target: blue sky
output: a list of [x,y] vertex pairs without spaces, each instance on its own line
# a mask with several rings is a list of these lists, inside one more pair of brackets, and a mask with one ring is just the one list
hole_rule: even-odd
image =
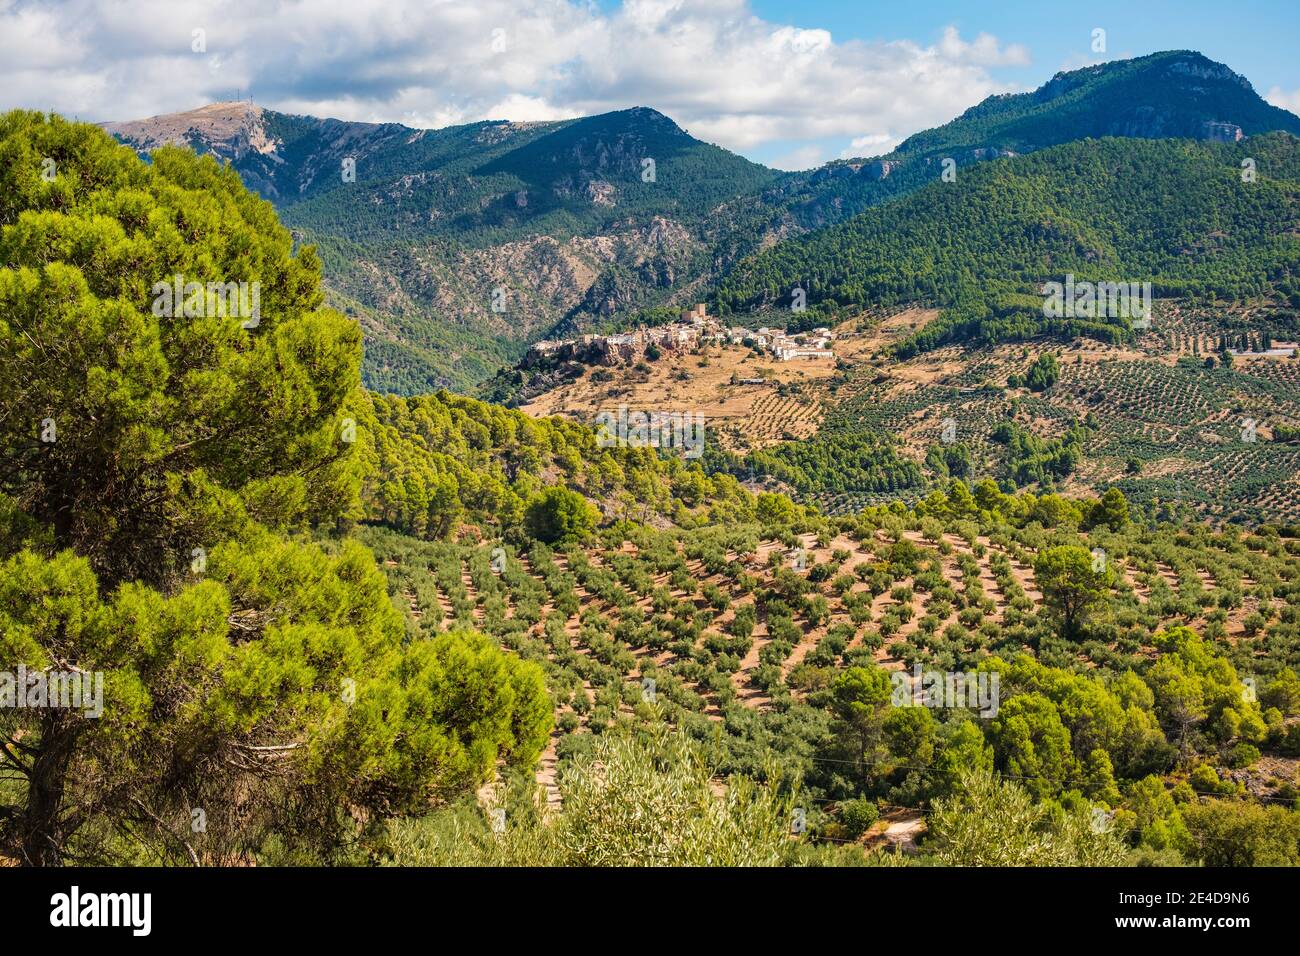
[[1139,55],[1170,49],[1194,49],[1245,74],[1260,91],[1276,85],[1289,90],[1300,88],[1300,7],[1294,2],[1238,0],[1227,2],[1148,0],[1095,0],[1073,3],[996,0],[985,3],[926,0],[911,3],[847,2],[843,0],[755,0],[750,7],[764,18],[829,29],[836,38],[933,40],[946,25],[955,25],[965,34],[988,32],[1005,41],[1025,44],[1034,56],[1031,67],[1005,69],[1006,77],[1029,86],[1038,86],[1058,67],[1088,52],[1093,27],[1106,28],[1112,56]]
[[[0,106],[50,109],[88,120],[131,120],[242,97],[283,112],[434,128],[488,119],[553,120],[645,105],[661,110],[697,136],[769,165],[807,169],[838,157],[882,155],[914,132],[944,123],[991,94],[1035,89],[1060,70],[1168,49],[1193,48],[1243,74],[1269,101],[1300,113],[1300,19],[1290,4],[1261,0],[1053,3],[1012,2],[779,0],[381,0],[0,0]],[[1106,30],[1105,52],[1090,49],[1095,28]]]
[[[907,38],[928,45],[948,26],[956,26],[964,37],[987,32],[1004,42],[1024,45],[1031,55],[1030,63],[989,68],[992,75],[1023,90],[1037,88],[1057,72],[1100,60],[1128,58],[1170,49],[1194,49],[1246,76],[1262,96],[1276,90],[1293,97],[1279,104],[1295,110],[1300,101],[1300,5],[1294,0],[1235,0],[1226,3],[1203,0],[1097,0],[1074,3],[999,0],[983,3],[937,0],[914,2],[846,2],[842,0],[753,0],[752,11],[765,19],[830,30],[836,42],[849,39],[890,41]],[[753,151],[751,158],[768,162],[796,144],[775,142]],[[1092,30],[1106,29],[1107,54],[1091,53]],[[836,144],[827,141],[825,152]]]

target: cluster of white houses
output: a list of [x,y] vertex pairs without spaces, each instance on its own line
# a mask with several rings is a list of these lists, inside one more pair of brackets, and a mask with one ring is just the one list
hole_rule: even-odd
[[818,359],[834,359],[834,353],[830,346],[835,334],[825,327],[816,328],[810,332],[791,336],[780,330],[772,330],[764,327],[749,335],[757,346],[768,351],[779,361],[788,361],[801,358]]
[[716,318],[708,315],[705,305],[697,304],[672,324],[612,335],[586,335],[572,339],[539,341],[530,348],[524,362],[526,366],[549,360],[571,360],[594,364],[611,365],[638,361],[652,348],[662,351],[691,351],[703,344],[751,345],[767,352],[780,362],[798,359],[834,359],[834,353],[830,346],[835,334],[825,327],[794,335],[764,327],[757,330],[725,326]]

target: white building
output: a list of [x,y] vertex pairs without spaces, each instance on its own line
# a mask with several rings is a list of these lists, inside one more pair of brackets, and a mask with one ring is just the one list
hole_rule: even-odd
[[782,347],[775,350],[776,357],[781,361],[788,361],[800,358],[823,359],[834,359],[834,351],[827,349],[802,347],[801,345],[792,347]]

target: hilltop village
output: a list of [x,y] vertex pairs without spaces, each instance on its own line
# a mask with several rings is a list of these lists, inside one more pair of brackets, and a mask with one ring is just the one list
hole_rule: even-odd
[[556,361],[575,361],[593,365],[616,365],[633,363],[657,352],[690,352],[705,344],[731,344],[761,349],[776,360],[817,359],[834,360],[835,354],[831,347],[835,335],[829,328],[821,327],[805,333],[787,335],[785,331],[764,327],[757,329],[725,326],[718,318],[708,315],[705,304],[697,304],[691,309],[683,311],[679,319],[671,324],[612,335],[586,335],[573,339],[540,341],[531,346],[523,362],[525,368]]

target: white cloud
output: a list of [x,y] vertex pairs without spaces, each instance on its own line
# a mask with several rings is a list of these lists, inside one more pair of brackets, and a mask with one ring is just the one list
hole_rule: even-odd
[[1293,113],[1300,114],[1300,89],[1285,92],[1280,86],[1272,86],[1265,97],[1266,101],[1275,106],[1288,110]]
[[789,171],[794,171],[811,169],[821,165],[825,162],[825,156],[821,147],[814,144],[799,147],[772,160],[769,164],[774,168]]
[[571,109],[551,106],[544,99],[519,93],[511,93],[498,102],[485,110],[482,119],[503,119],[521,122],[536,122],[571,118],[579,114]]
[[[187,109],[246,93],[268,108],[348,119],[439,126],[490,118],[551,119],[644,105],[659,109],[702,138],[739,151],[784,141],[857,142],[888,148],[910,133],[946,121],[990,94],[1010,89],[989,73],[990,68],[1028,63],[1028,50],[983,33],[968,41],[950,26],[933,46],[910,41],[838,41],[827,31],[762,20],[744,0],[629,0],[610,13],[582,0],[477,0],[473,3],[430,3],[425,0],[316,0],[312,3],[182,0],[0,0],[0,107],[52,108],[93,120],[128,119]],[[206,30],[206,53],[190,50],[196,29]]]
[[1030,64],[1030,57],[1027,48],[1017,43],[1002,47],[994,36],[987,33],[980,33],[973,42],[968,43],[962,40],[957,29],[951,25],[944,29],[938,49],[945,56],[955,62],[967,62],[984,66],[1022,66]]
[[895,136],[888,133],[877,133],[853,138],[848,147],[840,152],[839,158],[844,159],[882,155],[891,151],[901,143],[905,136]]

